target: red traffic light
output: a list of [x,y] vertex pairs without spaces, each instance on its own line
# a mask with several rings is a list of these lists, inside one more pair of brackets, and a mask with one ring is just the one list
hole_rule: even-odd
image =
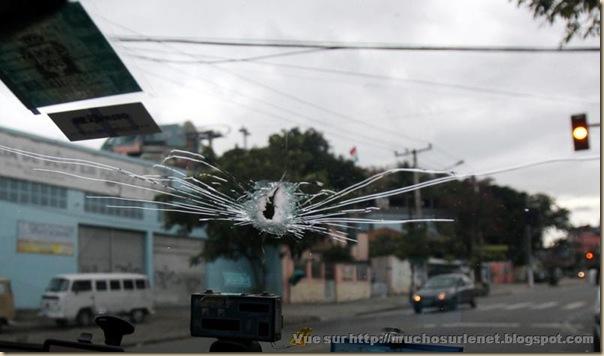
[[576,151],[589,149],[589,132],[586,115],[584,114],[571,115],[572,137],[573,138],[574,150]]
[[593,252],[589,251],[585,253],[585,259],[589,260],[593,260],[595,256]]

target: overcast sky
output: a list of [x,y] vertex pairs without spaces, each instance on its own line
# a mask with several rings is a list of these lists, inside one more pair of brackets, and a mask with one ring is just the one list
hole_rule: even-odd
[[[599,122],[599,53],[495,53],[344,50],[324,51],[244,63],[205,64],[195,63],[157,63],[139,56],[188,61],[244,57],[291,51],[286,49],[126,43],[109,40],[142,87],[143,93],[44,108],[46,112],[141,99],[159,125],[191,120],[198,126],[231,132],[214,143],[219,152],[243,143],[238,129],[243,125],[250,131],[249,145],[264,146],[269,134],[291,127],[314,127],[326,135],[335,153],[347,156],[351,147],[356,146],[362,166],[388,166],[396,163],[393,151],[434,145],[435,149],[418,157],[421,168],[445,168],[462,159],[467,163],[456,168],[461,173],[474,173],[547,159],[599,155],[600,135],[594,129],[589,153],[573,153],[570,135],[570,114],[585,112],[591,122]],[[505,0],[343,1],[197,1],[160,1],[86,0],[81,3],[108,38],[119,35],[138,35],[257,40],[293,40],[371,42],[426,45],[535,46],[558,46],[565,30],[561,24],[552,26],[532,17],[529,11]],[[599,224],[599,161],[552,164],[494,176],[497,183],[532,192],[543,192],[555,196],[558,204],[572,210],[572,222]],[[3,85],[0,89],[0,125],[68,141],[46,115],[32,116]],[[375,77],[330,73],[283,66],[283,64],[370,74]],[[570,45],[599,46],[599,39],[575,40]],[[80,143],[99,148],[102,139]]]

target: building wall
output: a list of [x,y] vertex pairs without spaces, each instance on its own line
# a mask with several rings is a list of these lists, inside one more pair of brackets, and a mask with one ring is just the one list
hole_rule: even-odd
[[369,238],[367,233],[357,233],[357,239],[356,244],[352,245],[351,250],[351,255],[355,261],[368,261],[369,257]]
[[339,282],[336,286],[336,301],[338,302],[351,301],[365,299],[369,299],[371,296],[371,286],[369,282]]
[[290,301],[292,303],[300,303],[323,302],[325,301],[325,283],[326,283],[324,279],[315,279],[303,278],[299,283],[294,286],[290,287],[291,298]]
[[584,254],[588,251],[597,252],[599,251],[600,247],[601,236],[597,234],[590,232],[583,232],[576,236],[575,240],[578,245],[577,249],[580,253]]
[[407,294],[409,293],[411,282],[411,270],[409,262],[406,260],[401,260],[395,257],[396,256],[391,256],[390,261],[391,261],[390,278],[391,276],[390,282],[388,285],[389,289],[388,290],[390,295]]
[[[79,168],[74,171],[66,164],[49,163],[0,150],[0,176],[66,188],[66,208],[35,205],[28,203],[12,202],[0,196],[0,276],[11,278],[16,307],[22,309],[39,308],[40,298],[51,278],[57,274],[78,272],[78,227],[84,225],[142,232],[144,239],[144,271],[154,284],[153,233],[177,236],[176,229],[168,231],[162,228],[160,219],[156,211],[144,210],[141,219],[94,213],[84,210],[86,192],[94,192],[107,195],[147,198],[153,198],[153,194],[136,192],[133,188],[121,187],[104,183],[87,181],[83,179],[33,170],[35,168],[56,169],[84,175],[88,174],[101,179],[106,173]],[[0,128],[0,143],[11,147],[56,156],[89,160],[127,169],[139,173],[150,173],[149,167],[154,162],[145,162],[37,137]],[[49,251],[45,253],[20,252],[16,249],[19,242],[19,222],[24,222],[28,225],[49,224],[61,226],[72,232],[62,238],[63,243],[69,249],[61,252]],[[197,228],[190,236],[194,238],[205,238],[205,232]]]
[[495,262],[489,262],[488,264],[490,272],[491,278],[491,283],[495,284],[514,283],[514,269],[511,261],[497,261]]
[[[371,297],[371,283],[370,279],[371,273],[371,268],[367,265],[348,263],[340,263],[335,265],[335,282],[336,300],[337,302],[358,300],[363,299],[367,299]],[[362,268],[366,268],[366,279],[360,279],[356,268]]]
[[375,257],[371,259],[371,264],[373,289],[377,294],[385,293],[389,295],[405,294],[409,292],[411,281],[411,271],[409,262],[405,260],[401,260],[396,257],[391,255],[392,256],[385,256]]

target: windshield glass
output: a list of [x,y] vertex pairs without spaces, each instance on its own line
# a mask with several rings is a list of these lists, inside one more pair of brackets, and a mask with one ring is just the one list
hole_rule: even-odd
[[437,278],[432,278],[427,281],[424,287],[424,288],[429,289],[442,288],[446,288],[455,286],[459,279],[451,277],[435,277]]
[[[125,351],[194,353],[222,350],[232,341],[239,350],[277,352],[366,351],[361,344],[388,350],[391,335],[405,336],[403,351],[532,352],[587,352],[599,347],[599,311],[594,310],[601,255],[601,109],[600,2],[595,0],[218,0],[50,0],[11,0],[0,6],[0,280],[10,282],[11,293],[3,293],[0,308],[17,312],[0,319],[0,340],[42,344],[47,339],[75,341],[81,333],[93,334],[93,343],[104,343],[103,331],[95,324],[96,315],[114,315],[133,324],[135,331],[121,338]],[[444,345],[455,349],[423,348]]]
[[68,290],[69,284],[69,280],[61,278],[54,278],[52,279],[51,279],[46,291],[53,292],[60,292]]

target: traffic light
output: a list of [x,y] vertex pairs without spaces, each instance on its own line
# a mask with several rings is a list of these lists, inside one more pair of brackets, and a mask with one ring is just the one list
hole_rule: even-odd
[[589,130],[587,122],[586,114],[571,115],[572,139],[573,137],[574,150],[576,151],[589,149]]
[[592,251],[587,251],[585,254],[585,259],[588,261],[592,261],[594,259],[595,255]]

